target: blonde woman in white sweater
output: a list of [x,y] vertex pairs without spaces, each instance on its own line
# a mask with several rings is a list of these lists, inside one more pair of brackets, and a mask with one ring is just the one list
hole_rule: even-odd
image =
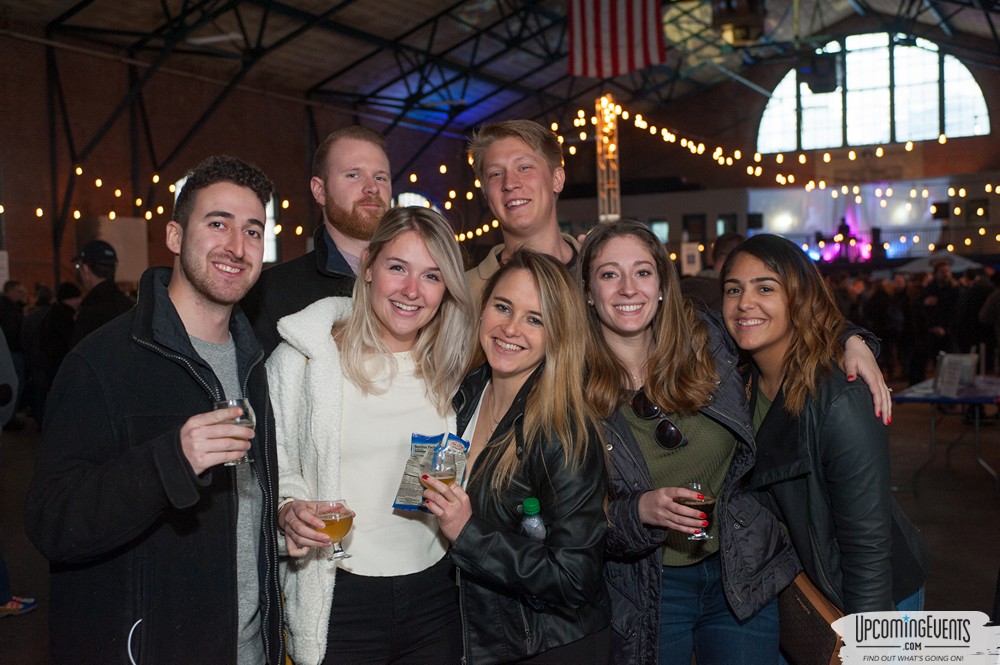
[[[353,299],[329,297],[278,321],[283,341],[266,363],[277,426],[280,501],[278,521],[290,556],[281,564],[290,655],[297,665],[328,663],[457,663],[461,657],[460,619],[453,567],[446,558],[447,542],[439,533],[437,521],[429,514],[391,509],[413,432],[432,434],[455,431],[455,414],[450,404],[466,366],[473,307],[463,274],[460,252],[448,221],[428,208],[393,208],[380,222],[362,259]],[[324,525],[315,515],[315,500],[345,498],[357,517],[344,543],[352,558],[328,561],[330,539],[316,530]]]

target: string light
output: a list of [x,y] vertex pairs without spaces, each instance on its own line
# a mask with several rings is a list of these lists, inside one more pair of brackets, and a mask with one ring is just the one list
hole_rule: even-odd
[[[759,152],[728,148],[722,145],[713,145],[713,150],[709,152],[704,141],[685,135],[680,131],[652,123],[641,114],[636,114],[618,104],[605,102],[601,104],[606,123],[630,119],[636,128],[666,143],[678,144],[693,155],[710,157],[719,166],[732,167],[742,160],[745,151],[751,161],[744,169],[748,177],[761,177],[764,173],[765,156]],[[863,200],[858,184],[848,185],[803,179],[802,189],[809,191],[829,189],[832,198],[839,198],[838,187],[845,196],[848,192],[854,193],[853,200],[859,203]],[[587,125],[596,125],[598,117],[589,115],[580,108],[572,122],[581,143],[589,140]],[[500,226],[497,220],[463,234],[469,239],[486,234]],[[883,158],[893,147],[880,145],[863,150],[863,157]],[[782,186],[794,186],[797,181],[796,173],[786,172],[772,176]],[[892,196],[892,188],[876,188],[875,194],[881,208],[888,208],[886,199]],[[790,159],[803,167],[811,161],[807,151],[790,154]],[[838,158],[830,150],[814,153],[823,164],[831,164]],[[450,188],[447,195],[448,199],[441,204],[446,210],[452,210],[459,192]],[[573,140],[565,148],[565,153],[572,158],[580,153],[580,148]],[[948,197],[965,199],[967,193],[965,188],[950,188]],[[549,127],[557,136],[561,144],[567,143],[566,137],[559,135],[560,122],[550,121]],[[1000,195],[1000,185],[985,183],[983,191]],[[845,156],[850,162],[859,160],[859,150],[849,149]],[[904,145],[895,147],[911,153],[915,147],[914,141],[907,141]],[[782,165],[786,162],[784,153],[775,153],[774,164]],[[410,183],[417,183],[422,174],[414,171],[407,176]],[[436,168],[441,175],[449,174],[449,165],[442,163]],[[982,218],[987,216],[986,207],[975,207],[976,216]],[[81,164],[72,168],[77,177],[85,172]],[[103,178],[94,178],[94,186],[99,189],[105,184]],[[142,208],[144,201],[143,197],[134,197],[135,207]],[[909,189],[910,199],[917,199],[918,187]],[[150,177],[153,184],[160,183],[160,175],[154,172]],[[464,198],[471,202],[475,199],[474,191],[467,191]],[[919,195],[924,199],[929,199],[929,189],[923,188]],[[117,188],[113,192],[116,198],[124,197],[123,189]],[[156,215],[164,215],[164,205],[156,205]],[[282,199],[280,206],[287,210],[290,206],[289,199]],[[952,212],[956,216],[961,216],[961,206],[955,205]],[[947,136],[943,133],[937,138],[940,144],[947,143]],[[149,221],[153,214],[152,209],[141,212]],[[617,145],[608,143],[608,152],[617,151]],[[82,213],[76,209],[73,213],[74,219],[81,219]],[[177,191],[172,182],[167,188],[172,195]],[[473,165],[472,154],[466,154],[468,164]],[[477,177],[474,187],[481,190],[482,185]],[[301,226],[295,228],[297,236],[304,232]],[[36,216],[43,216],[42,208],[36,208]],[[115,211],[108,213],[108,219],[115,219]],[[986,228],[981,228],[978,235],[985,236]],[[276,224],[275,233],[280,233],[281,226]],[[905,208],[912,211],[912,205],[906,203]],[[0,215],[6,211],[0,205]]]

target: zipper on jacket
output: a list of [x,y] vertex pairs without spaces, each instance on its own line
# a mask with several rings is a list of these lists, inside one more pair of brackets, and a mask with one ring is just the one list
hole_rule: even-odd
[[[263,444],[260,448],[263,454],[258,455],[265,472],[263,480],[260,473],[256,474],[264,496],[264,504],[262,530],[262,537],[267,539],[265,555],[266,563],[264,585],[271,584],[273,597],[280,604],[282,598],[276,568],[276,562],[270,554],[277,551],[277,535],[276,510],[266,510],[267,505],[276,505],[274,497],[271,493],[271,483],[272,471],[267,453],[269,441],[268,437],[269,431],[267,423],[272,418],[270,400],[266,399],[264,404],[265,414],[263,434]],[[262,632],[266,655],[270,653],[269,626],[272,620],[270,602],[262,602]],[[284,642],[284,629],[279,625],[278,635],[279,643],[279,656]],[[251,366],[247,378],[260,361],[260,357]],[[265,590],[264,599],[269,597]]]
[[133,335],[132,339],[137,343],[159,354],[164,357],[180,362],[186,367],[192,375],[203,387],[210,396],[215,400],[223,399],[219,392],[207,383],[201,376],[188,358],[176,353],[166,351],[160,346],[139,338]]
[[[276,505],[270,491],[271,485],[269,481],[271,474],[267,454],[268,435],[269,429],[267,425],[271,415],[271,407],[269,397],[264,403],[264,412],[263,429],[255,428],[255,436],[260,436],[263,431],[263,441],[259,449],[264,454],[257,454],[256,459],[263,468],[266,473],[266,478],[262,478],[262,474],[258,472],[253,473],[263,494],[262,522],[260,526],[262,530],[261,537],[265,539],[266,550],[265,555],[266,562],[265,575],[261,590],[265,602],[261,603],[261,630],[266,658],[270,659],[269,625],[271,620],[270,613],[270,605],[266,600],[269,596],[267,589],[270,580],[274,580],[274,597],[280,600],[281,596],[276,574],[272,575],[273,560],[268,554],[277,548],[277,538],[276,511],[267,511],[267,505]],[[263,353],[259,351],[249,365],[243,380],[242,392],[243,396],[248,396],[249,383],[250,377],[263,358]],[[283,641],[283,632],[279,626],[279,641]],[[234,476],[233,489],[236,494],[236,485]]]
[[465,629],[466,623],[465,600],[465,596],[463,588],[461,584],[461,569],[455,566],[456,578],[456,584],[459,588],[459,604],[461,627],[463,650],[463,654],[461,660],[462,665],[467,665],[468,661],[468,645],[467,632]]
[[523,604],[519,602],[518,605],[522,620],[525,637],[525,654],[531,654],[531,634]]

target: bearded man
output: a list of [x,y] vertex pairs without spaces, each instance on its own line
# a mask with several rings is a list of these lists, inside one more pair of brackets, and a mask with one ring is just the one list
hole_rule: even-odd
[[267,357],[281,341],[276,324],[280,318],[299,311],[316,301],[329,296],[351,296],[361,254],[367,247],[374,228],[389,207],[392,194],[390,167],[385,138],[377,132],[363,126],[349,126],[331,133],[317,148],[313,161],[310,187],[315,200],[322,207],[324,224],[315,231],[313,250],[296,259],[282,263],[264,271],[260,279],[241,304],[252,324]]

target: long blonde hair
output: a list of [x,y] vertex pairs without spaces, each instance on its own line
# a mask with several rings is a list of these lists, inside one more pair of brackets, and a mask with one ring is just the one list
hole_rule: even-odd
[[371,286],[363,277],[386,246],[403,233],[413,231],[421,238],[429,254],[440,269],[446,290],[438,311],[431,321],[419,331],[412,353],[416,366],[439,413],[444,416],[451,407],[451,401],[464,375],[468,356],[468,331],[473,321],[472,300],[464,274],[461,253],[450,225],[439,213],[425,207],[402,207],[389,210],[378,224],[369,243],[368,252],[360,267],[353,293],[354,307],[346,322],[335,327],[333,333],[339,348],[345,377],[366,394],[383,392],[371,378],[373,359],[380,361],[391,378],[396,372],[395,358],[382,339],[380,323],[372,307]]
[[[692,413],[707,405],[716,386],[715,362],[709,348],[707,327],[696,313],[693,305],[681,295],[678,276],[661,243],[648,227],[640,222],[625,220],[599,224],[590,232],[581,249],[578,276],[585,293],[590,294],[591,269],[596,256],[608,241],[617,237],[632,237],[641,242],[653,257],[659,279],[662,299],[650,325],[653,341],[646,363],[645,392],[651,400],[666,412]],[[603,337],[602,324],[594,307],[587,307],[588,337],[588,375],[586,393],[589,402],[601,417],[607,418],[632,396],[630,377],[626,368],[610,348]]]
[[832,371],[832,367],[842,358],[843,350],[840,341],[844,328],[844,318],[816,266],[796,244],[780,236],[769,234],[758,234],[748,239],[731,252],[721,272],[721,277],[724,282],[736,258],[742,254],[749,254],[764,263],[768,269],[777,274],[787,296],[788,316],[792,331],[792,338],[782,363],[784,378],[782,386],[786,411],[794,415],[800,414],[808,397],[814,394],[820,378]]
[[[577,324],[584,316],[584,301],[568,270],[554,258],[531,250],[519,250],[489,279],[484,292],[481,310],[488,303],[499,280],[505,275],[517,270],[527,271],[531,276],[539,295],[545,339],[543,367],[526,400],[523,421],[523,443],[527,452],[542,437],[559,439],[566,461],[571,468],[578,468],[586,457],[587,446],[599,441],[596,417],[585,400],[583,389],[586,346],[585,337]],[[491,488],[498,494],[508,485],[519,465],[514,427],[496,443],[491,444],[499,458],[490,481]],[[477,366],[486,360],[485,353],[477,343],[473,365]]]

